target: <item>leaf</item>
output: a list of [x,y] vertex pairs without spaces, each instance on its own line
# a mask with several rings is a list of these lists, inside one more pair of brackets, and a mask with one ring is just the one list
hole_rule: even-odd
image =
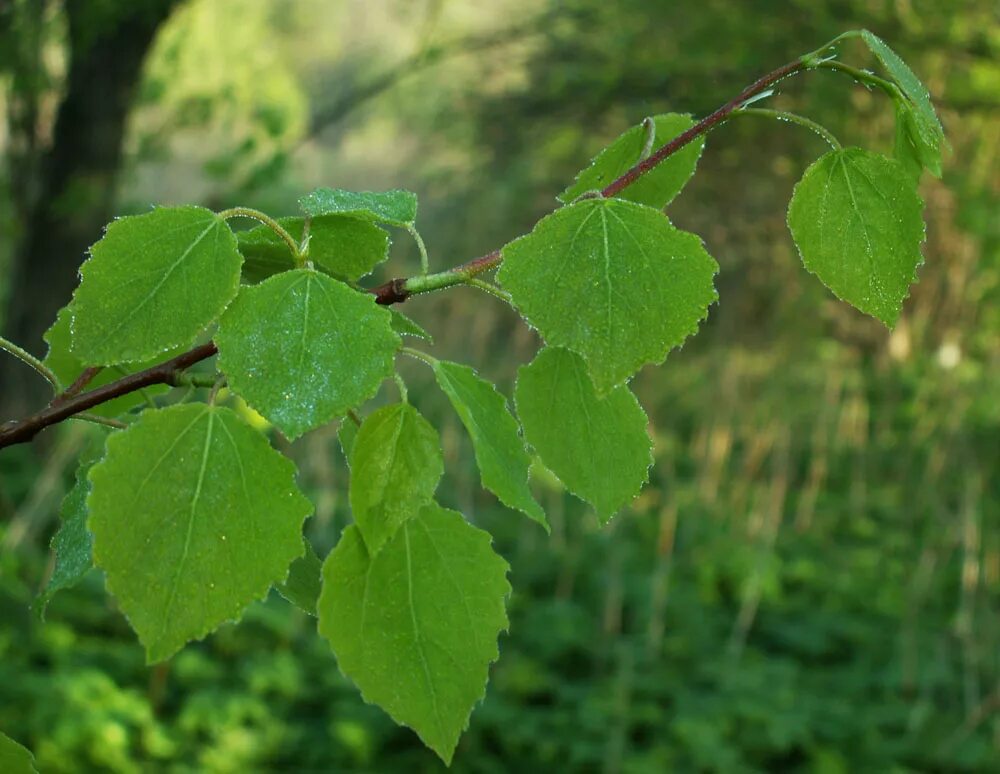
[[32,753],[26,748],[4,734],[0,732],[0,770],[6,774],[37,774]]
[[899,162],[859,148],[848,148],[827,153],[810,166],[794,189],[788,212],[788,224],[805,266],[841,299],[877,318],[891,328],[897,320],[917,267],[922,261],[920,246],[924,236],[923,204],[916,191],[914,181]]
[[884,67],[914,108],[911,119],[912,125],[910,129],[916,136],[916,143],[923,163],[932,173],[939,177],[941,173],[940,164],[941,158],[940,147],[944,140],[944,133],[939,119],[935,111],[928,91],[921,81],[903,60],[880,38],[867,30],[862,30],[862,38]]
[[72,353],[87,365],[109,365],[147,360],[174,347],[186,346],[223,312],[238,291],[241,260],[235,237],[224,220],[206,208],[192,206],[157,208],[146,214],[121,218],[109,224],[103,238],[90,248],[90,257],[80,268],[81,283],[73,298]]
[[607,523],[616,512],[635,498],[648,478],[648,470],[652,462],[651,443],[647,430],[647,417],[633,394],[623,385],[601,398],[595,391],[582,358],[564,349],[544,348],[532,363],[519,369],[515,393],[515,401],[527,441],[534,447],[545,466],[560,479],[571,492],[592,505],[602,523]]
[[438,384],[448,397],[471,438],[483,486],[491,491],[507,506],[521,511],[550,531],[544,512],[534,499],[528,486],[528,472],[531,460],[524,447],[517,422],[509,411],[506,400],[491,383],[479,377],[472,368],[447,361],[434,361],[434,371]]
[[383,379],[393,373],[393,358],[402,341],[391,329],[389,312],[375,304],[374,296],[356,291],[316,270],[300,269],[282,273],[253,286],[245,286],[220,321],[215,340],[219,350],[219,369],[228,376],[229,387],[291,439],[328,422],[374,395]]
[[[43,336],[49,347],[44,362],[56,375],[62,385],[67,388],[89,366],[70,351],[71,304],[60,310],[54,323]],[[146,397],[164,393],[170,389],[165,385],[153,385],[90,408],[89,413],[107,417],[116,417],[145,402]],[[102,368],[86,386],[84,390],[90,390],[116,380],[130,373],[143,370],[175,354],[180,354],[180,350],[171,350],[149,361],[124,367],[118,365]]]
[[346,418],[342,420],[338,429],[338,441],[345,459],[350,468],[350,455],[360,427],[351,419]]
[[370,554],[375,555],[405,521],[415,516],[432,497],[444,470],[440,441],[436,430],[408,403],[385,406],[364,419],[350,450],[350,500],[352,513]]
[[899,98],[894,101],[896,116],[894,149],[893,154],[895,159],[901,163],[907,173],[914,181],[918,182],[924,166],[921,156],[921,151],[917,146],[919,138],[914,134],[912,108],[904,98]]
[[280,595],[300,609],[313,617],[317,616],[316,605],[321,589],[321,581],[322,563],[309,541],[303,538],[304,554],[293,561],[289,568],[287,580],[275,586]]
[[613,199],[590,199],[561,208],[540,221],[531,233],[503,247],[503,262],[497,276],[525,318],[536,327],[549,345],[568,348],[584,356],[598,394],[607,394],[646,364],[662,362],[669,350],[681,344],[707,314],[707,306],[717,299],[712,279],[718,268],[696,235],[676,229],[662,213],[644,205]]
[[427,331],[411,319],[393,308],[389,307],[389,311],[392,316],[391,323],[393,330],[400,334],[423,339],[433,344],[433,339]]
[[[318,268],[333,275],[355,281],[366,275],[387,258],[390,237],[385,230],[371,223],[351,217],[331,215],[312,219],[309,232],[308,257]],[[243,280],[254,284],[274,274],[294,269],[296,264],[288,246],[269,226],[263,225],[237,233],[240,252],[244,255]],[[304,217],[285,217],[277,221],[297,242],[301,242],[304,224]]]
[[381,707],[398,723],[409,726],[448,764],[475,704],[484,696],[489,664],[498,658],[497,636],[508,626],[504,605],[511,588],[506,579],[508,564],[492,550],[490,535],[469,525],[460,514],[429,503],[415,519],[408,520],[376,557],[370,558],[357,527],[348,527],[323,566],[323,588],[319,603],[319,633],[331,643],[341,671],[359,687],[365,700]]
[[[670,156],[619,193],[616,197],[662,209],[679,193],[693,174],[704,147],[704,137],[698,137]],[[646,129],[643,123],[630,128],[596,156],[588,167],[580,172],[573,183],[557,198],[565,205],[589,190],[601,190],[640,161],[646,140]],[[655,116],[655,140],[652,147],[654,152],[695,124],[694,120],[687,114],[669,113]]]
[[305,213],[314,217],[332,214],[348,215],[369,221],[404,227],[412,226],[416,218],[417,196],[411,192],[399,189],[383,192],[353,192],[340,189],[319,188],[299,199],[299,204]]
[[107,433],[102,430],[97,433],[94,441],[87,446],[80,457],[74,484],[64,497],[60,509],[61,523],[50,544],[55,556],[55,563],[52,575],[45,588],[37,597],[35,606],[40,618],[44,618],[45,611],[52,598],[58,591],[73,587],[93,568],[92,548],[93,538],[87,527],[88,510],[86,502],[90,487],[87,477],[90,469],[103,455]]
[[146,648],[148,664],[166,660],[189,640],[203,638],[225,621],[237,619],[252,600],[263,598],[272,584],[284,582],[291,561],[302,554],[302,524],[313,508],[295,485],[295,466],[229,409],[198,403],[144,411],[134,425],[108,438],[106,457],[90,470],[89,526],[94,536],[94,561],[106,573],[107,585]]

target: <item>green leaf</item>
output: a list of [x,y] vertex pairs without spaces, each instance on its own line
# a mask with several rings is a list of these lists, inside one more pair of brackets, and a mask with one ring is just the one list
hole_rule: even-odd
[[108,437],[106,457],[90,470],[89,526],[94,536],[94,561],[106,573],[107,585],[146,648],[149,664],[167,659],[189,640],[203,638],[225,621],[237,619],[252,600],[263,598],[272,584],[284,582],[291,561],[302,554],[302,524],[313,508],[295,485],[295,466],[229,409],[199,404],[187,404],[143,412],[132,427]]
[[[369,222],[350,217],[332,215],[311,219],[309,234],[308,257],[318,268],[335,276],[355,281],[368,274],[388,256],[389,236],[385,230]],[[244,255],[243,280],[254,284],[274,274],[294,269],[295,262],[288,246],[269,226],[263,225],[237,233],[240,252]],[[298,243],[302,238],[304,217],[287,217],[277,220]]]
[[0,770],[6,774],[37,774],[32,753],[26,748],[4,734],[0,732]]
[[[704,137],[698,137],[646,173],[642,177],[619,193],[617,197],[662,209],[679,193],[693,174],[704,147]],[[629,129],[598,154],[587,168],[580,172],[574,182],[557,198],[563,203],[569,203],[587,191],[602,189],[641,160],[646,140],[646,128],[642,123]],[[669,113],[655,116],[655,140],[652,147],[654,152],[695,124],[694,120],[687,114]]]
[[399,334],[423,339],[433,344],[432,336],[423,328],[411,319],[393,308],[389,307],[389,311],[392,316],[391,323],[392,329]]
[[36,599],[35,607],[40,617],[44,618],[45,611],[52,598],[58,591],[75,586],[93,566],[92,548],[93,538],[87,527],[88,510],[86,502],[90,487],[87,476],[91,467],[100,459],[104,452],[107,431],[102,430],[95,432],[95,440],[88,445],[80,456],[74,484],[65,496],[60,507],[60,527],[52,538],[50,546],[55,555],[55,563],[52,575],[45,588]]
[[280,595],[303,611],[314,617],[317,615],[316,607],[321,589],[321,581],[322,563],[309,541],[303,539],[305,553],[293,561],[289,568],[287,580],[275,586]]
[[394,190],[383,192],[355,192],[339,189],[319,188],[299,199],[299,204],[305,213],[314,217],[332,214],[348,215],[373,222],[379,222],[402,227],[412,226],[416,218],[417,204],[417,196],[411,192],[403,190]]
[[147,360],[174,347],[186,346],[222,313],[238,291],[241,259],[236,240],[225,221],[210,210],[194,206],[159,208],[143,215],[120,218],[109,225],[103,238],[90,248],[90,258],[80,267],[81,283],[72,301],[72,353],[87,365],[109,365]]
[[340,423],[338,430],[338,441],[345,459],[350,468],[350,456],[360,427],[351,418],[345,418]]
[[923,204],[916,191],[915,182],[899,162],[859,148],[848,148],[827,153],[810,166],[794,189],[788,212],[788,224],[805,266],[841,299],[892,327],[897,320],[917,267],[923,261],[919,246],[924,237]]
[[893,154],[895,159],[901,163],[907,174],[917,183],[924,168],[924,164],[921,155],[921,150],[918,146],[919,137],[914,134],[913,121],[913,111],[908,101],[902,98],[898,98],[894,101],[896,117],[894,149]]
[[916,135],[915,141],[923,163],[932,173],[939,177],[941,173],[940,164],[941,156],[940,147],[944,141],[944,133],[939,119],[934,109],[928,90],[906,63],[880,38],[867,30],[862,30],[862,38],[884,67],[914,108],[911,121],[913,126],[909,129]]
[[568,348],[584,356],[594,384],[600,394],[606,394],[648,363],[661,363],[668,351],[694,332],[717,296],[712,279],[718,268],[696,235],[676,229],[658,209],[615,199],[586,199],[558,210],[541,220],[531,233],[503,247],[503,262],[497,276],[527,320],[536,327],[549,345]]
[[508,564],[492,550],[490,535],[469,525],[459,514],[431,503],[423,508],[418,517],[407,521],[374,559],[369,556],[357,527],[349,527],[323,566],[323,589],[319,603],[319,633],[331,643],[341,671],[359,687],[365,700],[381,707],[397,722],[410,727],[448,764],[475,704],[484,696],[489,664],[498,658],[497,636],[508,627],[504,604],[510,588],[506,578]]
[[[89,366],[70,351],[72,304],[60,310],[54,323],[43,336],[49,347],[44,362],[56,375],[63,386],[68,387]],[[169,391],[167,385],[153,385],[90,408],[89,413],[107,417],[116,417],[145,402],[146,398]],[[102,368],[86,386],[84,390],[90,390],[104,385],[131,373],[143,370],[176,354],[180,350],[171,350],[149,361],[124,367],[119,365]]]
[[384,407],[365,418],[354,441],[350,454],[350,500],[352,513],[370,554],[375,555],[405,521],[415,516],[423,505],[430,501],[444,470],[440,441],[436,431],[410,404],[400,403]]
[[651,443],[647,430],[647,417],[633,394],[623,385],[601,398],[595,391],[582,358],[564,349],[544,348],[532,363],[519,369],[515,393],[515,401],[527,441],[533,446],[544,464],[574,494],[592,505],[602,523],[607,523],[615,513],[635,498],[648,478],[648,470],[652,462]]
[[479,377],[472,368],[446,361],[434,361],[434,371],[439,385],[448,397],[471,437],[483,486],[493,492],[505,505],[522,511],[549,531],[549,527],[543,510],[534,499],[528,486],[528,472],[531,460],[524,447],[517,422],[511,414],[506,400],[491,383]]
[[291,440],[326,423],[374,395],[383,379],[392,374],[394,354],[402,342],[391,327],[389,311],[376,305],[373,295],[359,292],[315,270],[299,269],[276,275],[255,286],[245,286],[221,319],[215,340],[219,350],[219,369],[228,376],[230,387]]

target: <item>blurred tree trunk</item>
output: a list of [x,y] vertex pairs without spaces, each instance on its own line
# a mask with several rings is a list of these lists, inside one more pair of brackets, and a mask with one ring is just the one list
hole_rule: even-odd
[[[169,15],[178,0],[125,0],[111,4],[66,0],[64,7],[68,30],[68,59],[65,85],[49,147],[40,156],[31,153],[11,161],[13,193],[21,237],[14,248],[4,335],[37,354],[45,353],[42,335],[54,319],[58,309],[69,301],[87,248],[98,239],[111,216],[120,164],[126,121],[147,52],[159,27]],[[42,402],[30,394],[37,391],[39,381],[19,364],[6,359],[0,365],[0,412],[8,416]],[[37,137],[11,137],[11,150],[37,147]],[[38,131],[36,123],[21,124],[24,132]]]

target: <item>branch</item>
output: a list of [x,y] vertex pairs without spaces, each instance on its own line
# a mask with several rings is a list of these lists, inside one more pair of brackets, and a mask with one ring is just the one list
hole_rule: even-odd
[[[779,67],[748,86],[735,97],[663,146],[647,158],[640,161],[600,191],[603,197],[613,197],[697,137],[706,133],[719,124],[751,98],[762,93],[779,81],[811,66],[805,56]],[[503,259],[499,249],[440,273],[408,278],[396,278],[371,289],[378,304],[387,305],[404,302],[413,295],[464,283],[479,274],[499,266]]]
[[60,400],[55,399],[43,410],[24,419],[9,422],[0,427],[0,448],[27,442],[45,428],[107,401],[155,384],[167,384],[175,387],[180,372],[191,366],[217,353],[215,342],[208,342],[148,369],[129,375],[90,391]]
[[[96,369],[87,369],[69,389],[54,398],[45,409],[24,419],[11,421],[0,427],[0,448],[29,441],[43,429],[104,402],[154,384],[177,386],[184,381],[179,377],[183,370],[215,354],[218,350],[213,342],[208,342],[169,360],[82,394],[76,394],[96,373]],[[603,197],[613,197],[697,137],[710,131],[751,98],[760,94],[783,78],[813,66],[806,56],[778,68],[759,79],[712,113],[619,176],[600,192]],[[404,302],[412,295],[470,282],[476,276],[496,267],[502,262],[502,255],[499,249],[442,272],[407,278],[396,278],[368,290],[380,306]]]

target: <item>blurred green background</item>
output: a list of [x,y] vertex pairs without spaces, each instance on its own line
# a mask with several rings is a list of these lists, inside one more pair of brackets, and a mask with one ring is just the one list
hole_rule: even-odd
[[[1000,13],[995,0],[702,0],[696,4],[643,0],[192,0],[0,1],[0,297],[4,334],[42,355],[41,335],[76,284],[75,270],[109,218],[163,203],[254,206],[279,215],[295,211],[295,197],[319,184],[358,189],[410,188],[420,195],[419,223],[437,269],[487,252],[529,229],[593,153],[642,116],[669,110],[704,115],[762,74],[850,28],[869,27],[896,48],[930,87],[951,144],[943,178],[922,181],[928,228],[920,279],[892,333],[836,300],[801,268],[783,220],[792,186],[824,144],[802,128],[742,117],[711,133],[697,176],[669,210],[677,226],[699,233],[721,265],[718,302],[698,337],[634,380],[657,443],[651,485],[604,531],[585,507],[542,478],[537,484],[553,525],[552,538],[481,491],[465,432],[419,364],[403,363],[412,401],[441,428],[448,463],[439,499],[490,531],[512,567],[511,629],[452,767],[462,772],[857,771],[998,771],[1000,762]],[[277,597],[253,606],[246,617],[152,670],[97,574],[53,602],[44,625],[28,609],[51,567],[47,545],[89,429],[73,424],[0,454],[0,729],[34,750],[40,771],[438,771],[443,766],[412,734],[360,700],[308,618]],[[404,309],[435,334],[434,354],[471,363],[509,394],[516,366],[531,359],[539,341],[510,311],[470,287],[410,300]],[[787,80],[771,103],[823,121],[846,144],[891,148],[892,105],[837,75],[821,71]],[[325,552],[347,522],[347,473],[331,426],[282,449],[299,460],[301,485],[317,505],[308,534]],[[43,384],[7,360],[0,364],[2,420],[43,403]],[[414,273],[417,252],[401,237],[381,279]],[[855,64],[875,64],[853,43],[844,52]]]

